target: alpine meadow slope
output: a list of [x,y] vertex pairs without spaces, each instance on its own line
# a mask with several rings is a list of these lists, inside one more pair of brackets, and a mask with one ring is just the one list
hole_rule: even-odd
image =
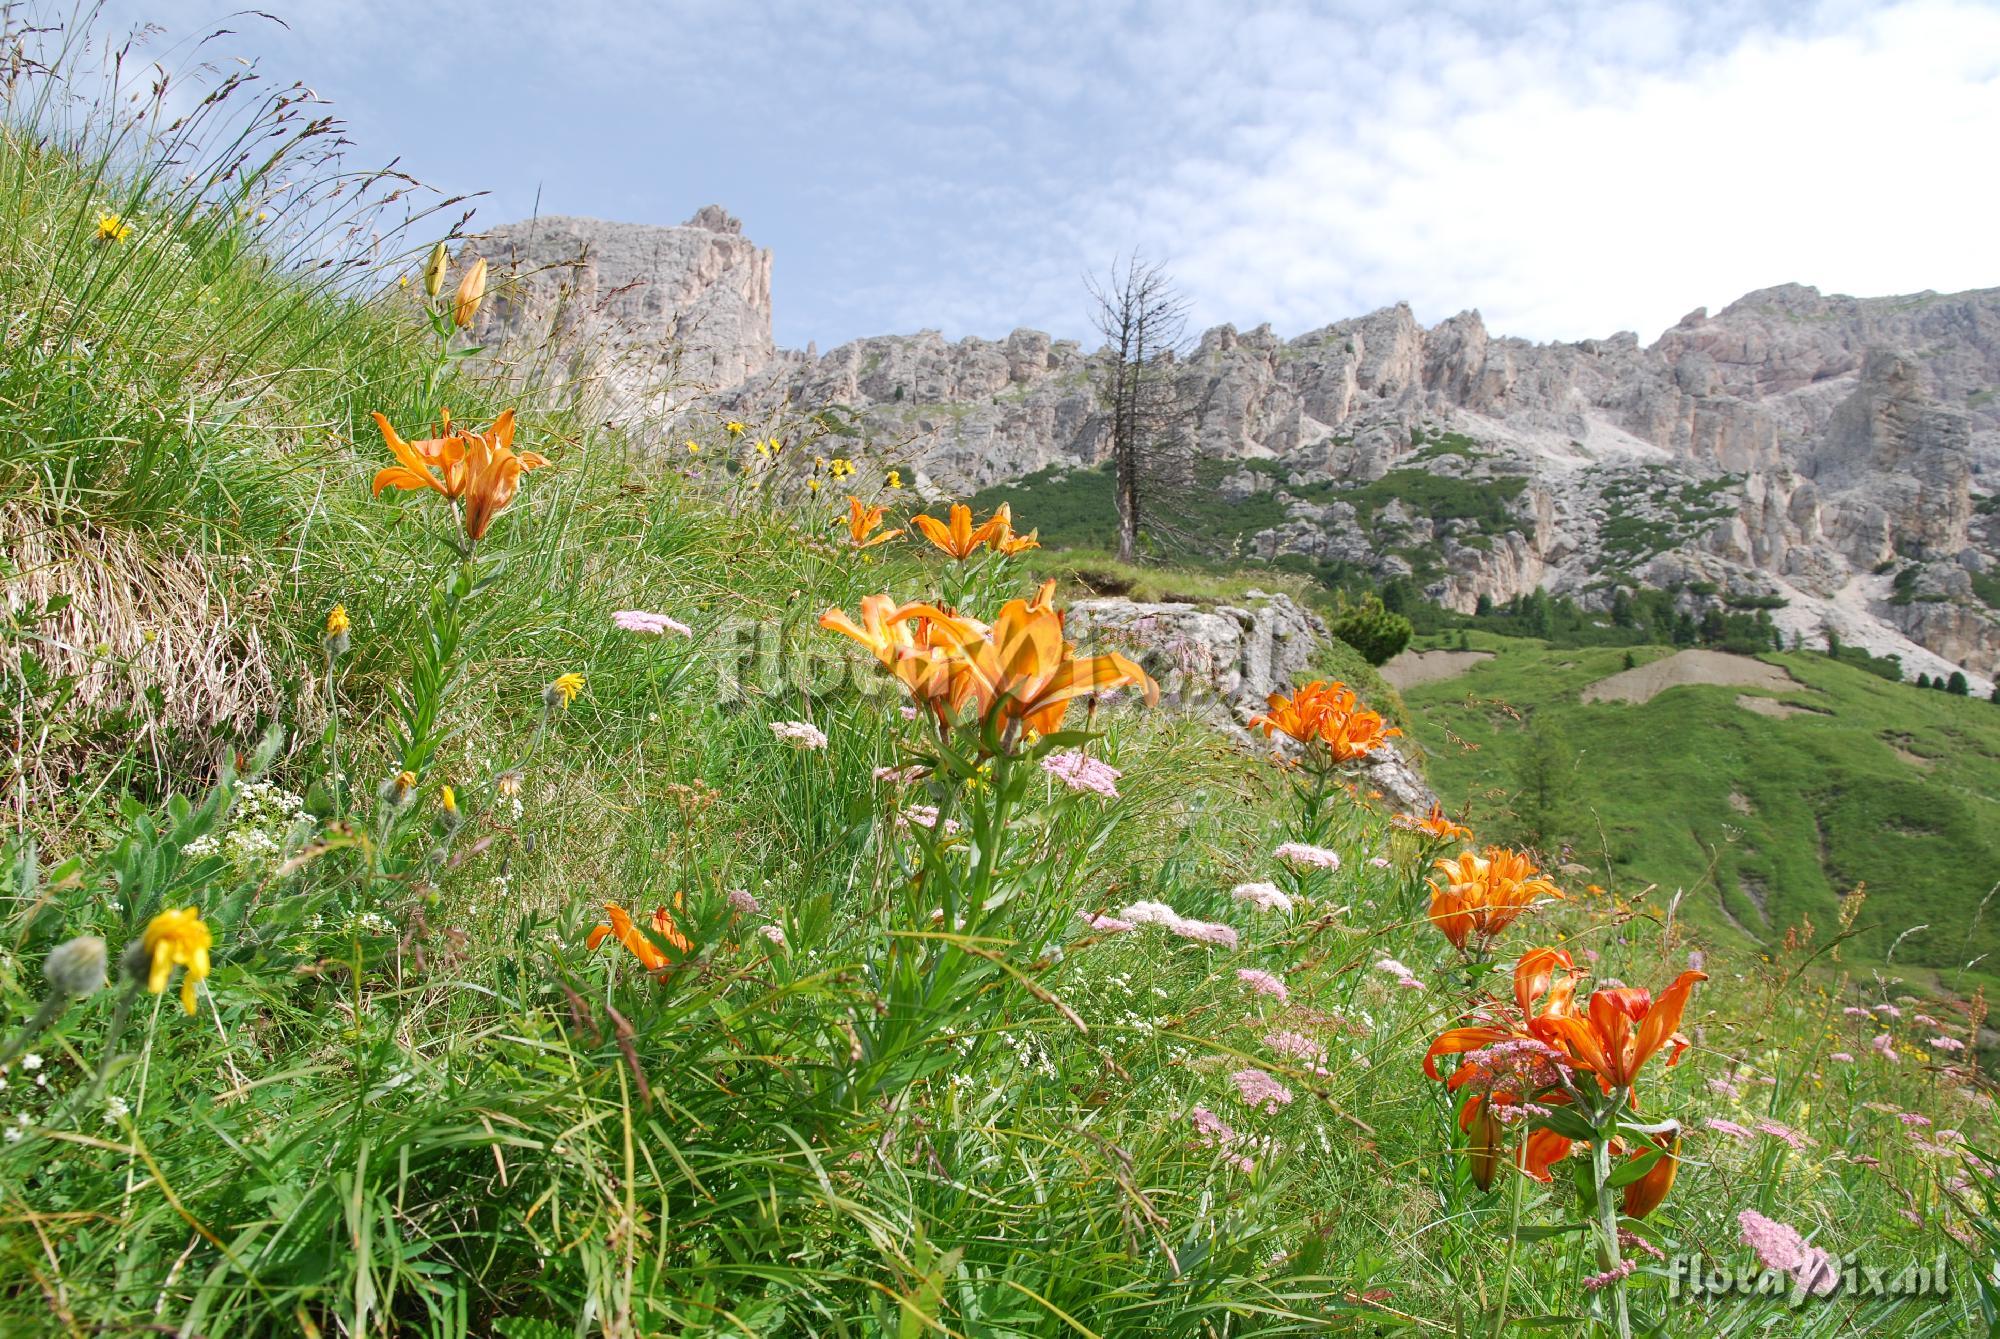
[[[1370,784],[1372,759],[1451,717],[1425,684],[1400,709],[1343,647],[1291,661],[1248,746],[1173,701],[1187,686],[1116,627],[1075,645],[1096,562],[1034,549],[1032,512],[946,510],[865,447],[866,411],[830,402],[621,418],[581,313],[555,341],[478,352],[482,315],[526,300],[478,245],[455,237],[463,203],[341,160],[339,123],[315,95],[193,47],[175,121],[160,83],[89,25],[5,11],[0,116],[0,590],[6,822],[0,852],[0,1334],[380,1337],[1473,1334],[1963,1335],[2000,1319],[2000,1174],[1983,997],[1864,971],[1816,914],[1817,884],[1769,902],[1768,952],[1750,952],[1618,878],[1591,880],[1440,809],[1402,813]],[[1272,573],[1110,568],[1138,592],[1236,602]],[[754,297],[759,261],[717,225],[704,254]],[[1841,703],[1876,690],[1789,655],[1777,662]],[[1768,1286],[1747,1296],[1689,1288],[1726,1270]],[[1955,718],[1923,710],[1914,753]],[[654,366],[697,367],[693,342]]]

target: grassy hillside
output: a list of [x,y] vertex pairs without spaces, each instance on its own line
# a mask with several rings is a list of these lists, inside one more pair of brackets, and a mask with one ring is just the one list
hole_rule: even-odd
[[[1580,701],[1584,688],[1624,669],[1626,651],[1609,648],[1552,648],[1537,641],[1472,634],[1466,645],[1495,653],[1458,676],[1417,686],[1405,694],[1433,783],[1477,820],[1503,828],[1516,821],[1514,794],[1532,779],[1535,725],[1554,728],[1570,750],[1570,804],[1560,829],[1574,860],[1605,886],[1657,883],[1667,895],[1685,889],[1685,913],[1712,927],[1736,929],[1767,949],[1809,920],[1825,937],[1840,920],[1840,898],[1865,885],[1867,895],[1842,958],[1856,968],[1890,969],[1883,959],[1897,939],[1894,971],[1926,984],[1960,990],[1995,981],[2000,919],[1981,910],[2000,877],[2000,706],[1897,683],[1810,651],[1763,656],[1797,682],[1785,691],[1693,684],[1671,688],[1643,703]],[[1741,694],[1770,698],[1799,710],[1776,719],[1737,705]],[[1643,665],[1673,654],[1671,648],[1641,648],[1632,657]]]
[[[1128,690],[1025,730],[1016,708],[1076,671],[1049,610],[1027,608],[1036,572],[984,552],[960,565],[907,538],[857,549],[826,499],[765,487],[753,441],[809,456],[809,425],[715,423],[677,473],[607,426],[578,386],[496,380],[460,354],[452,268],[430,300],[422,262],[441,220],[399,234],[394,214],[347,214],[355,182],[326,163],[321,110],[230,74],[191,125],[128,115],[127,89],[78,89],[81,34],[58,25],[21,34],[0,128],[0,520],[6,527],[0,679],[7,813],[0,873],[0,1336],[245,1336],[1229,1336],[1249,1334],[1960,1334],[1995,1323],[1994,1098],[1959,1048],[1981,1036],[1976,1008],[1871,979],[1802,986],[1814,946],[1711,947],[1683,1019],[1689,1051],[1624,1071],[1575,1028],[1644,1011],[1663,1046],[1674,1025],[1613,981],[1667,988],[1700,944],[1625,877],[1551,905],[1456,948],[1424,913],[1441,842],[1422,838],[1338,772],[1279,768]],[[1672,1299],[1668,1259],[1755,1270],[1746,1211],[1887,1272],[1949,1260],[1945,1296]],[[976,627],[931,618],[943,681],[886,645],[904,680],[816,620],[885,592],[1032,629],[1003,661]],[[1544,1048],[1483,1048],[1452,1090],[1423,1074],[1425,1049],[1468,1017],[1512,1018],[1514,962],[1541,945],[1573,956],[1529,1002]],[[1542,1180],[1518,1173],[1519,1116],[1579,1142]],[[1837,849],[1867,859],[1873,810],[1831,811]],[[972,705],[927,715],[905,693],[971,683]],[[411,437],[398,487],[370,488],[396,460],[370,413]],[[1427,693],[1403,714],[1425,738],[1450,711]],[[1671,1118],[1686,1132],[1671,1188],[1657,1150]],[[1483,877],[1470,885],[1491,912],[1522,888]],[[1595,795],[1628,782],[1585,747]],[[907,522],[886,479],[851,486]],[[1626,813],[1665,803],[1643,777]]]

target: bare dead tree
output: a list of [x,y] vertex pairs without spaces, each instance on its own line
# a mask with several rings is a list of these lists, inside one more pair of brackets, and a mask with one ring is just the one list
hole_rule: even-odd
[[1188,304],[1160,265],[1147,263],[1136,253],[1127,260],[1114,263],[1106,276],[1085,281],[1093,304],[1092,320],[1106,342],[1099,369],[1098,391],[1110,432],[1119,523],[1118,557],[1125,562],[1135,559],[1142,522],[1155,526],[1168,520],[1168,500],[1193,485],[1194,429],[1198,412],[1183,375]]

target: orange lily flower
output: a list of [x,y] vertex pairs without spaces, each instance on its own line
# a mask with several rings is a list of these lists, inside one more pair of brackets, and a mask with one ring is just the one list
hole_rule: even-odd
[[[672,962],[639,928],[622,908],[607,902],[606,909],[610,923],[597,925],[587,938],[586,949],[594,951],[608,938],[614,938],[629,951],[647,971],[656,972],[671,968]],[[666,942],[683,954],[693,951],[693,944],[678,928],[672,916],[664,906],[656,910],[651,920],[652,929]],[[681,895],[676,893],[676,905],[684,904]]]
[[919,514],[912,518],[913,522],[932,545],[958,561],[964,561],[982,546],[1011,534],[1010,508],[1004,504],[986,521],[975,528],[972,523],[970,506],[954,503],[949,509],[949,525],[927,515]]
[[859,624],[838,608],[825,611],[819,625],[850,637],[868,647],[920,702],[931,707],[941,720],[975,700],[982,719],[999,710],[1008,725],[1016,722],[1038,735],[1057,731],[1076,697],[1120,687],[1138,687],[1150,703],[1158,702],[1159,688],[1136,663],[1116,652],[1079,658],[1063,636],[1063,616],[1053,608],[1054,582],[1047,582],[1032,599],[1008,601],[992,626],[924,604],[897,605],[887,594],[863,598]]
[[1435,1063],[1438,1056],[1476,1051],[1499,1042],[1527,1038],[1541,1040],[1531,1030],[1530,1020],[1536,1016],[1538,1003],[1542,1016],[1562,1016],[1574,1011],[1574,995],[1579,980],[1572,959],[1565,950],[1542,947],[1529,950],[1517,961],[1513,977],[1516,1015],[1496,1022],[1448,1029],[1434,1041],[1423,1059],[1424,1074],[1431,1079],[1441,1079]]
[[1297,690],[1291,697],[1273,693],[1267,700],[1268,710],[1250,719],[1249,726],[1262,729],[1267,737],[1279,732],[1308,747],[1323,746],[1336,765],[1363,759],[1390,737],[1402,734],[1399,728],[1387,727],[1379,713],[1361,707],[1354,692],[1341,682],[1312,681]]
[[873,534],[883,523],[886,508],[879,506],[866,507],[856,496],[848,495],[849,514],[847,522],[850,546],[857,549],[866,549],[894,539],[905,532],[900,529],[889,530],[879,534]]
[[1455,858],[1436,861],[1436,868],[1446,877],[1443,886],[1432,880],[1429,919],[1457,949],[1464,950],[1469,939],[1476,939],[1483,950],[1538,898],[1564,896],[1549,880],[1535,877],[1537,869],[1523,854],[1489,846],[1482,856],[1466,851]]
[[[1624,1216],[1636,1219],[1643,1218],[1662,1202],[1670,1190],[1677,1172],[1680,1137],[1678,1132],[1661,1137],[1659,1158],[1645,1174],[1625,1187],[1620,1208]],[[1637,1153],[1646,1152],[1643,1146]]]
[[463,465],[464,449],[460,434],[452,430],[449,409],[442,414],[440,436],[413,442],[403,441],[384,415],[376,411],[372,415],[388,447],[400,464],[379,470],[372,481],[372,494],[378,497],[385,488],[411,490],[430,488],[455,501],[463,495],[465,484]]
[[1656,1001],[1646,989],[1625,987],[1593,990],[1583,1013],[1572,1010],[1530,1019],[1530,1030],[1535,1036],[1562,1051],[1574,1066],[1595,1072],[1605,1092],[1632,1087],[1644,1064],[1665,1045],[1673,1046],[1667,1064],[1673,1066],[1690,1043],[1677,1031],[1694,985],[1707,979],[1704,973],[1692,970],[1681,973]]
[[1440,840],[1470,840],[1474,834],[1469,827],[1454,821],[1444,814],[1441,803],[1434,803],[1427,814],[1421,819],[1411,814],[1398,814],[1394,820],[1397,826]]
[[467,481],[463,527],[468,538],[474,541],[482,539],[495,516],[509,505],[517,492],[522,473],[549,463],[539,453],[524,451],[517,454],[511,449],[515,413],[510,409],[502,413],[486,433],[465,433]]
[[991,547],[1004,556],[1011,556],[1040,547],[1038,540],[1038,529],[1024,536],[1016,535],[1011,529],[1011,515],[1009,507],[1003,505],[995,514],[996,519],[1005,516],[1007,525],[990,540]]
[[549,464],[538,452],[512,450],[516,414],[509,408],[484,432],[452,427],[448,412],[442,416],[441,437],[411,442],[403,441],[383,414],[372,415],[399,464],[377,472],[372,489],[377,496],[386,488],[413,490],[431,488],[453,502],[464,502],[463,529],[473,542],[483,538],[495,516],[514,499],[522,472]]
[[1072,701],[1079,696],[1127,686],[1141,689],[1149,705],[1158,703],[1159,686],[1134,662],[1117,651],[1077,658],[1074,645],[1063,639],[1063,616],[1051,607],[1052,583],[1046,583],[1033,601],[1013,600],[1004,605],[990,629],[976,639],[963,634],[978,625],[962,620],[939,628],[945,639],[958,639],[958,651],[965,658],[983,717],[997,707],[1009,722],[1018,721],[1038,735],[1059,730]]

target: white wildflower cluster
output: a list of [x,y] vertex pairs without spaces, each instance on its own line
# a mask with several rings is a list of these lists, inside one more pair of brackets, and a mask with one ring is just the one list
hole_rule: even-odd
[[1016,1038],[1012,1046],[1017,1066],[1022,1070],[1052,1081],[1059,1075],[1047,1051],[1034,1036],[1025,1034]]
[[224,827],[189,842],[183,854],[192,859],[218,854],[243,871],[277,860],[286,848],[290,832],[303,818],[304,800],[267,780],[255,779],[240,782]]

